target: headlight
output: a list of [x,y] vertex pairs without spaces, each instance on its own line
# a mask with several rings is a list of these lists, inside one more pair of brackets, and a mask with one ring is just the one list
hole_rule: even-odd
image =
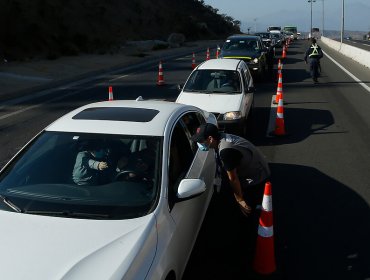
[[252,64],[257,64],[258,62],[258,58],[255,58],[249,62]]
[[242,115],[240,111],[232,111],[234,112],[229,112],[225,113],[223,118],[225,119],[223,120],[236,120],[242,118]]

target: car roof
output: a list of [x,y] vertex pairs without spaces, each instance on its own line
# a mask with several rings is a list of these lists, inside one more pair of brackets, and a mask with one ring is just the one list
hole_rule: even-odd
[[258,40],[261,37],[257,35],[245,34],[240,34],[238,35],[234,35],[227,37],[228,41],[230,39],[237,39],[250,38],[254,38]]
[[163,136],[167,125],[172,117],[180,115],[182,112],[200,110],[193,106],[164,101],[146,100],[116,100],[114,101],[108,101],[89,104],[81,107],[63,116],[44,129],[47,131],[73,132],[86,133],[115,134],[138,135],[159,136]]
[[221,59],[211,59],[206,61],[199,65],[196,69],[201,70],[211,69],[216,70],[236,70],[242,61],[238,59],[225,59],[219,58]]

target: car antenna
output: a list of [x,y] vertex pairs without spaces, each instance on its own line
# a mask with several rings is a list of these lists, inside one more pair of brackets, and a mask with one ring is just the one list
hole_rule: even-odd
[[144,100],[142,96],[140,96],[136,98],[136,101],[143,101]]

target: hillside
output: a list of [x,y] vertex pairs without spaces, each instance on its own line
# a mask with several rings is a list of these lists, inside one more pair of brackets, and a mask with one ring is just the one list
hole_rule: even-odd
[[240,22],[226,15],[219,15],[217,10],[207,5],[201,0],[159,0],[155,1],[141,0],[81,0],[77,1],[69,0],[0,0],[1,7],[0,14],[0,55],[8,59],[19,60],[30,59],[36,57],[45,57],[52,59],[65,55],[76,55],[82,53],[99,53],[114,52],[127,41],[134,40],[166,40],[171,33],[183,33],[187,41],[202,39],[221,39],[230,34],[240,32],[239,26]]

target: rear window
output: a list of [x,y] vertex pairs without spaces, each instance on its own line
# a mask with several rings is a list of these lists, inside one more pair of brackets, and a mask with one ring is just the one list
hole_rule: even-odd
[[256,38],[240,38],[236,39],[228,39],[223,46],[223,50],[228,51],[249,51],[254,52],[258,50],[259,50],[259,46],[258,42]]

